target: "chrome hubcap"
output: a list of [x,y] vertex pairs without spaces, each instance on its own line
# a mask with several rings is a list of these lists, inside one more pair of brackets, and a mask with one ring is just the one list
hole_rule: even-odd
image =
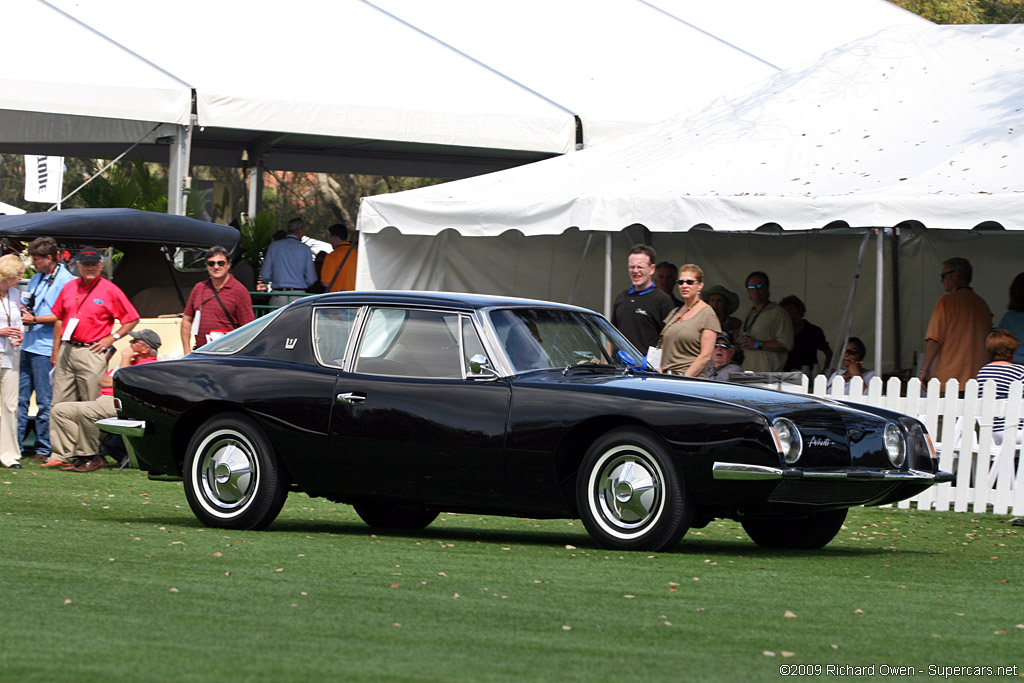
[[200,469],[200,481],[207,498],[213,504],[222,509],[232,509],[243,505],[248,499],[255,487],[256,479],[254,457],[250,445],[239,439],[236,435],[226,436],[212,436],[204,449]]
[[610,453],[596,480],[595,495],[603,516],[611,525],[624,530],[639,528],[647,523],[660,509],[663,494],[659,473],[650,461],[640,455],[631,447],[621,447],[617,451],[629,451],[624,453]]

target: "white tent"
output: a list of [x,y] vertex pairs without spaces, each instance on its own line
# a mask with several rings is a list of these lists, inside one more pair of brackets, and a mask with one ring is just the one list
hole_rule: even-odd
[[[809,308],[827,316],[843,306],[857,250],[816,249],[836,238],[804,237],[802,249],[785,241],[788,258],[773,263],[767,259],[782,241],[727,241],[719,231],[752,230],[771,222],[786,230],[808,230],[841,220],[854,227],[891,227],[909,220],[938,229],[964,229],[992,220],[1009,229],[1024,229],[1024,154],[1019,150],[1024,98],[1024,27],[905,26],[888,29],[831,52],[812,66],[782,72],[740,95],[720,99],[698,115],[676,118],[591,150],[490,175],[363,201],[358,222],[362,240],[357,285],[364,288],[468,289],[565,299],[579,265],[585,285],[574,301],[606,311],[612,281],[607,260],[593,249],[581,261],[588,230],[620,235],[614,246],[619,255],[644,232],[628,226],[643,225],[664,258],[702,263],[712,282],[723,282],[738,292],[746,273],[755,268],[776,269],[775,294],[802,293]],[[905,303],[900,317],[925,308],[924,321],[937,295],[924,288],[938,262],[933,260],[911,272],[922,288]],[[993,308],[998,309],[1016,267],[1011,260],[1003,273],[981,272]],[[923,335],[923,324],[905,331],[912,340]],[[716,231],[678,235],[700,225]],[[592,283],[605,283],[604,301]],[[697,253],[702,260],[680,256]]]
[[[181,129],[159,137],[176,145],[177,161],[218,165],[266,164],[266,168],[462,177],[521,164],[597,143],[688,108],[702,106],[714,97],[883,26],[927,22],[882,0],[787,0],[766,6],[758,0],[695,7],[682,0],[531,0],[502,4],[460,0],[291,0],[283,12],[278,2],[179,0],[172,8],[129,0],[13,0],[4,6],[4,32],[18,37],[22,60],[10,59],[0,68],[35,85],[37,99],[64,103],[57,108],[11,98],[0,88],[0,109],[11,115],[0,128],[0,147],[31,153],[110,155],[148,132],[146,125],[114,138],[95,129],[112,121],[175,121]],[[116,106],[122,93],[89,88],[99,78],[130,92],[138,84],[126,66],[101,61],[110,50],[154,69],[194,98],[195,120],[190,123],[188,97],[170,118]],[[35,71],[30,58],[41,26],[47,27],[44,59],[53,59],[52,71]],[[139,149],[151,159],[165,161],[169,152],[152,137]],[[150,108],[151,91],[139,89],[134,100]],[[8,137],[16,127],[27,134]]]

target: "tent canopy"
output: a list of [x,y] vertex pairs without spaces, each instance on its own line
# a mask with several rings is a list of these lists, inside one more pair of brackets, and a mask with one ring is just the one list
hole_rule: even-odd
[[[858,227],[922,226],[958,231],[959,237],[905,229],[898,245],[886,244],[887,258],[899,257],[900,324],[908,353],[885,362],[907,368],[940,290],[935,282],[939,261],[961,255],[976,261],[975,287],[998,312],[1019,261],[1006,238],[962,230],[993,222],[1012,230],[1024,229],[1024,179],[1019,128],[1024,96],[1020,75],[1024,70],[1024,27],[905,26],[888,29],[831,52],[813,65],[783,72],[739,95],[719,99],[697,115],[682,116],[589,150],[490,175],[363,200],[358,225],[362,236],[357,287],[462,290],[565,300],[603,310],[602,283],[626,281],[618,269],[631,243],[648,241],[669,261],[701,264],[708,281],[741,293],[746,274],[755,269],[773,273],[772,295],[798,294],[808,306],[810,317],[834,337],[857,265],[860,236],[823,228],[844,225]],[[876,310],[867,284],[854,302],[854,332],[872,346]],[[870,251],[861,274],[863,283],[878,277]],[[606,231],[612,239],[592,241],[593,231]],[[768,228],[787,231],[734,234]]]
[[890,226],[913,219],[933,228],[970,228],[984,221],[997,221],[1007,228],[1024,229],[1024,155],[1020,125],[1024,91],[1020,75],[1024,70],[1024,27],[894,27],[831,52],[813,66],[781,72],[739,97],[721,98],[697,115],[678,117],[595,149],[499,173],[363,200],[358,227],[366,235],[393,225],[405,234],[432,234],[449,227],[464,235],[494,235],[513,228],[527,235],[558,234],[573,226],[589,230],[617,231],[636,222],[655,232],[684,231],[703,223],[717,230],[752,230],[772,221],[785,229],[813,229],[841,219],[854,226]]
[[[193,89],[198,129],[193,132],[192,163],[240,166],[243,155],[264,160],[268,168],[462,177],[513,166],[599,143],[689,108],[886,25],[928,23],[882,0],[833,1],[791,0],[766,8],[756,0],[697,8],[682,0],[561,0],[555,3],[531,0],[505,5],[458,0],[424,3],[413,0],[294,0],[283,14],[276,5],[236,1],[180,0],[171,10],[127,0],[85,3],[74,0],[16,0],[5,12],[5,29],[29,42],[39,26],[67,28],[50,44],[54,70],[20,77],[35,84],[35,103],[0,92],[0,108],[9,115],[0,129],[0,146],[25,153],[109,156],[148,133],[152,125],[127,129],[128,121],[188,123]],[[174,93],[172,112],[132,111],[89,88],[95,75],[134,87],[142,75],[166,78]],[[157,143],[158,131],[140,149],[150,158],[165,161],[168,151]],[[9,60],[0,69],[14,79],[26,72],[26,60]],[[136,78],[120,78],[127,68],[145,71]],[[104,124],[121,121],[119,135]],[[138,101],[151,100],[148,83]]]

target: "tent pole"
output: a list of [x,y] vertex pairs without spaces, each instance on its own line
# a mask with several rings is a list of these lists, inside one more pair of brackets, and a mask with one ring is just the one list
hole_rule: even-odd
[[191,126],[183,126],[179,125],[170,147],[170,153],[168,175],[168,203],[167,214],[185,215],[185,205],[186,179],[188,168],[191,137]]
[[263,167],[263,163],[262,159],[257,159],[248,167],[248,199],[247,210],[249,218],[254,218],[259,210],[260,204]]
[[604,314],[606,318],[611,319],[612,311],[612,268],[613,236],[611,232],[606,232],[605,245],[606,249],[605,264],[604,301]]
[[877,227],[876,232],[877,237],[876,252],[876,285],[875,308],[875,320],[874,367],[878,376],[882,376],[882,349],[884,294],[884,241],[885,229]]

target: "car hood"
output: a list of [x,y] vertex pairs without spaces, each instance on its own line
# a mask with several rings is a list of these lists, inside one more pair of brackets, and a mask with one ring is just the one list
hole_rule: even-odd
[[652,398],[656,396],[662,400],[689,402],[696,400],[712,401],[746,408],[770,418],[782,415],[821,411],[834,412],[836,408],[849,408],[837,401],[803,394],[798,394],[701,379],[695,379],[649,373],[623,375],[621,371],[570,369],[566,374],[561,371],[543,371],[530,373],[519,378],[516,383],[559,385],[566,387],[583,387],[638,397],[643,394]]

